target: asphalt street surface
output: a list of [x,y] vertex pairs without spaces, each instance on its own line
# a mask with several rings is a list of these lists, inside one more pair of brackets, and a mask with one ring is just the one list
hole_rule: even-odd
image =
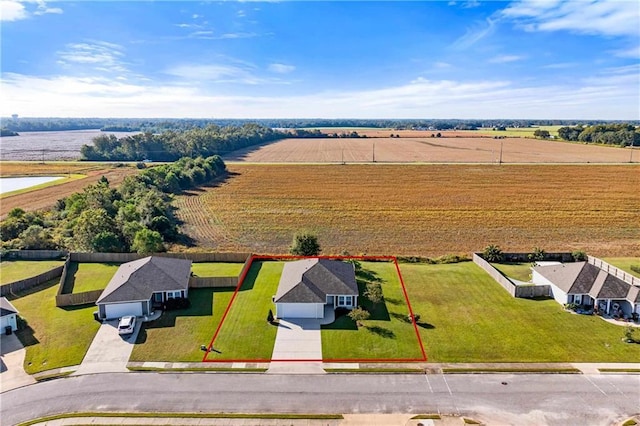
[[573,425],[610,424],[640,412],[640,375],[480,374],[450,374],[446,375],[358,374],[290,375],[196,373],[106,373],[63,378],[8,391],[0,395],[0,418],[4,426],[52,414],[83,411],[295,413],[435,413],[467,415],[492,424]]

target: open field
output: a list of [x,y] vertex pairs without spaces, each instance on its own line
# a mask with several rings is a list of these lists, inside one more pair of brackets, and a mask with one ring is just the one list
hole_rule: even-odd
[[26,324],[22,324],[16,334],[26,348],[25,371],[30,374],[61,367],[80,364],[94,337],[100,325],[93,317],[93,312],[96,308],[95,304],[64,308],[55,307],[55,296],[58,289],[58,280],[53,280],[48,283],[32,289],[16,298],[11,300],[20,313],[20,317],[26,320]]
[[357,132],[359,135],[374,138],[386,138],[393,134],[401,137],[420,138],[431,137],[431,134],[441,133],[443,137],[477,137],[485,135],[494,136],[533,137],[534,132],[538,129],[549,131],[551,135],[557,135],[557,131],[561,126],[537,126],[539,127],[521,128],[508,128],[504,131],[494,131],[493,128],[480,128],[477,130],[397,130],[389,128],[339,127],[341,128],[325,127],[304,128],[307,130],[319,130],[324,133],[329,134],[335,133],[339,134],[344,133]]
[[4,218],[11,209],[19,207],[27,211],[32,211],[52,207],[60,199],[79,191],[91,184],[95,183],[104,175],[112,185],[118,185],[126,176],[137,173],[138,169],[133,166],[117,167],[110,165],[91,163],[58,162],[49,164],[2,162],[0,168],[2,176],[30,176],[43,175],[47,176],[68,173],[75,173],[86,174],[87,178],[67,181],[58,185],[51,186],[4,197],[0,205],[0,220]]
[[56,267],[63,265],[64,261],[60,260],[44,261],[26,261],[18,260],[16,261],[2,261],[0,264],[0,284],[3,284],[29,278],[48,271]]
[[233,152],[224,156],[225,161],[265,162],[270,163],[305,162],[311,163],[370,162],[374,160],[378,162],[475,163],[499,163],[502,149],[502,163],[619,163],[640,162],[640,151],[632,153],[630,148],[609,147],[545,140],[517,138],[494,139],[493,137],[470,136],[468,131],[465,137],[426,138],[422,137],[338,139],[287,139],[264,145],[256,146]]
[[483,270],[471,261],[457,264],[435,265],[402,264],[401,269],[414,312],[421,315],[421,322],[428,324],[419,329],[430,362],[636,362],[640,357],[640,345],[622,343],[625,327],[611,324],[596,316],[579,315],[567,312],[553,299],[540,301],[513,298]]
[[449,253],[467,253],[479,250],[489,244],[498,244],[506,251],[530,251],[536,245],[548,252],[582,250],[596,256],[640,256],[640,250],[640,170],[639,166],[571,165],[345,165],[254,165],[232,164],[229,179],[214,186],[176,197],[177,214],[184,223],[183,230],[195,239],[198,250],[251,251],[257,253],[286,253],[294,233],[304,229],[317,231],[324,254],[340,254],[346,250],[351,254],[387,254],[437,256]]

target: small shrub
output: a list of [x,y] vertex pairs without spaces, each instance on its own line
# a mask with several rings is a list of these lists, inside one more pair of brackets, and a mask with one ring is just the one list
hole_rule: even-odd
[[491,244],[486,247],[485,248],[482,254],[484,259],[489,262],[501,262],[504,257],[503,253],[500,247],[496,245]]
[[319,244],[317,235],[312,233],[306,232],[304,233],[299,233],[294,236],[291,248],[290,249],[290,253],[294,255],[307,256],[315,256],[319,254],[321,250],[321,248]]
[[370,318],[370,313],[366,310],[361,307],[357,307],[352,310],[348,313],[348,316],[354,321],[355,321],[357,326],[361,326],[362,325],[361,321],[368,320],[366,319]]
[[572,256],[574,260],[574,261],[578,262],[587,260],[587,255],[584,251],[580,250],[577,250],[572,252]]
[[366,289],[364,294],[372,303],[376,304],[382,301],[383,297],[381,284],[377,283],[366,283]]
[[169,299],[164,303],[163,310],[168,311],[183,309],[186,309],[190,307],[190,302],[188,298],[171,298],[173,299]]
[[146,164],[142,162],[137,162],[136,165],[137,168],[140,169],[144,169],[146,168]]
[[267,318],[267,322],[271,324],[274,320],[274,316],[271,309],[268,312]]
[[630,269],[633,271],[637,273],[640,273],[640,265],[632,265],[631,264]]

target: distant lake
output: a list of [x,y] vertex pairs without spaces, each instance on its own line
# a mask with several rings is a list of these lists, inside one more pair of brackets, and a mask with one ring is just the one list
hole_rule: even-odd
[[28,188],[45,183],[51,182],[63,178],[61,177],[15,177],[10,178],[0,178],[0,194]]
[[0,138],[0,159],[5,160],[25,161],[34,160],[42,160],[44,155],[44,160],[67,160],[71,159],[76,160],[80,158],[80,149],[84,144],[92,145],[92,139],[97,136],[104,134],[113,134],[119,138],[140,133],[138,132],[103,132],[96,130],[51,131],[49,132],[18,132],[20,136],[4,137]]

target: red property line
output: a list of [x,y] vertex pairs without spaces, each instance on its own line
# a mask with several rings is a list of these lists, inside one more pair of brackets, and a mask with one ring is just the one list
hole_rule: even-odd
[[[239,278],[239,282],[229,303],[211,340],[204,356],[202,362],[218,363],[241,362],[261,363],[274,362],[369,362],[373,363],[380,362],[416,362],[427,361],[427,356],[419,332],[415,317],[406,290],[404,282],[397,260],[396,256],[315,256],[311,257],[307,256],[287,255],[251,255],[248,264],[243,273]],[[214,359],[207,359],[208,356],[236,297],[255,259],[256,260],[294,260],[307,259],[310,258],[350,260],[381,261],[392,261],[395,265],[407,306],[408,306],[412,323],[417,337],[421,352],[423,358],[375,358],[371,359],[357,358],[313,359],[226,359],[222,360]]]

